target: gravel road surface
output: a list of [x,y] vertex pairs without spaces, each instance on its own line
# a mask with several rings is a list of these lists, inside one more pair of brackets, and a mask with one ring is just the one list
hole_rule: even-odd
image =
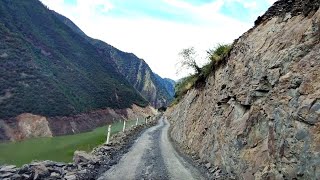
[[195,167],[190,164],[180,156],[175,150],[171,144],[169,140],[168,135],[169,124],[166,118],[162,117],[157,125],[148,129],[137,139],[135,143],[131,148],[129,152],[123,156],[119,163],[115,165],[99,177],[99,180],[129,180],[142,179],[165,180],[167,179],[182,180],[205,179],[199,172]]

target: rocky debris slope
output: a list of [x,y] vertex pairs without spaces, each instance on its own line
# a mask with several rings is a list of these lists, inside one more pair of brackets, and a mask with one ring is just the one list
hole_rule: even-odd
[[[214,73],[207,79],[205,88],[190,90],[180,103],[167,112],[169,119],[173,125],[171,133],[172,139],[183,147],[189,153],[200,158],[204,162],[209,162],[213,167],[218,167],[226,174],[237,179],[320,179],[320,50],[320,18],[319,1],[304,1],[300,0],[290,1],[280,0],[272,6],[264,17],[264,21],[256,26],[236,40],[231,51],[224,64],[218,67]],[[309,10],[304,11],[303,3]]]
[[63,179],[67,180],[86,179],[96,179],[99,175],[107,170],[112,166],[118,162],[124,154],[128,152],[128,149],[133,145],[134,141],[141,133],[145,128],[155,125],[158,121],[154,120],[149,122],[145,125],[141,125],[134,127],[129,130],[117,134],[113,136],[109,144],[104,144],[94,149],[91,153],[87,153],[82,151],[76,151],[74,154],[74,163],[61,163],[50,161],[33,162],[33,163],[24,165],[20,168],[10,165],[0,166],[0,179],[7,180],[38,180],[42,179],[57,180]]

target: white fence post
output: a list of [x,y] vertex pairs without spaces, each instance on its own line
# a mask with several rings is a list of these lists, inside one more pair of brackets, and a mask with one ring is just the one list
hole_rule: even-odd
[[124,133],[126,125],[126,121],[124,119],[123,130],[122,130]]
[[109,125],[108,128],[107,139],[106,144],[109,144],[110,137],[111,131],[111,125]]
[[138,123],[139,119],[137,117],[136,124],[137,127]]

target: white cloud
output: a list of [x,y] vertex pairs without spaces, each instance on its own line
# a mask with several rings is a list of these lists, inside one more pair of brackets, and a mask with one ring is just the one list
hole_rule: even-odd
[[[170,5],[184,10],[187,14],[200,22],[196,23],[186,23],[157,19],[149,17],[120,17],[104,16],[96,12],[96,6],[103,4],[105,12],[115,8],[108,0],[89,1],[87,0],[78,0],[77,6],[74,7],[65,5],[62,0],[40,0],[50,8],[64,15],[73,21],[88,35],[94,38],[100,39],[124,51],[133,53],[146,61],[155,72],[164,77],[169,77],[175,79],[182,78],[186,73],[176,76],[175,64],[179,58],[178,54],[181,49],[193,46],[200,52],[200,56],[204,56],[207,49],[212,48],[218,43],[230,43],[253,25],[253,22],[245,23],[225,16],[219,13],[219,9],[223,4],[225,0],[218,0],[212,3],[199,6],[195,6],[178,0],[162,0]],[[247,4],[247,7],[253,8],[256,4]]]
[[265,0],[267,1],[269,5],[271,5],[277,1],[279,0]]
[[126,51],[133,52],[140,57],[144,58],[154,71],[163,76],[174,78],[175,76],[175,65],[178,58],[178,52],[182,49],[187,47],[194,46],[201,52],[206,52],[204,51],[214,46],[219,42],[225,42],[230,43],[248,27],[239,23],[236,30],[228,27],[232,24],[226,22],[225,28],[217,28],[214,26],[196,26],[184,24],[178,24],[170,22],[151,19],[139,19],[133,20],[104,18],[100,29],[91,29],[87,31],[95,37],[103,38],[107,42],[114,45],[119,48]]

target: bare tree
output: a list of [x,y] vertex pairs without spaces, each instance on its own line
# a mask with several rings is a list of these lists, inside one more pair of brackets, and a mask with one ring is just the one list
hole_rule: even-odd
[[182,59],[178,62],[178,72],[185,69],[190,69],[194,70],[197,74],[199,74],[201,73],[201,69],[196,62],[197,54],[193,46],[189,48],[183,49],[179,54],[179,55]]

